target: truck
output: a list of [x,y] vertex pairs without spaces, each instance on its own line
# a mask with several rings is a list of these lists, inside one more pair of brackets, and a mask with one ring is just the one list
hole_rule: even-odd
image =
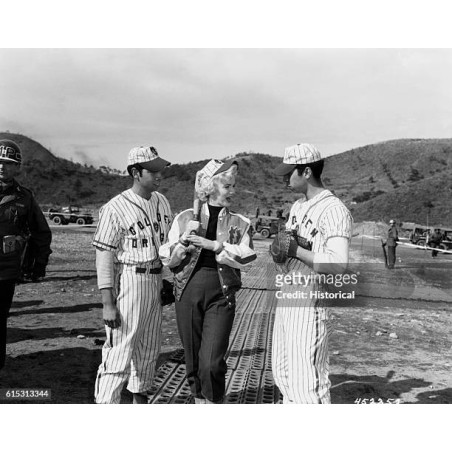
[[448,227],[430,226],[415,224],[412,228],[409,238],[410,242],[414,244],[422,247],[429,246],[429,238],[435,229],[439,229],[443,237],[441,243],[438,248],[446,251],[452,249],[452,228]]
[[260,216],[251,220],[252,230],[253,234],[257,232],[260,233],[263,238],[269,238],[274,234],[278,233],[281,228],[284,229],[285,220],[281,218],[277,217],[267,216]]
[[429,232],[429,227],[423,225],[415,224],[412,228],[409,238],[410,242],[413,244],[421,246],[425,246],[426,244],[427,236],[428,230]]
[[47,212],[49,220],[58,225],[66,225],[70,223],[74,223],[78,225],[88,225],[93,224],[94,220],[92,211],[87,210],[83,210],[77,206],[65,206],[58,209],[52,208]]
[[440,249],[448,251],[452,250],[452,228],[446,227],[448,228],[442,228],[441,231],[443,235],[442,242],[441,240]]

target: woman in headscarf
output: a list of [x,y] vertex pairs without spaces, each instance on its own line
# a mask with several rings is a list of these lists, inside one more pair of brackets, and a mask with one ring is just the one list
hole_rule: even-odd
[[222,403],[225,392],[225,377],[227,369],[225,358],[235,313],[235,296],[241,285],[240,269],[248,265],[257,257],[252,248],[249,219],[229,210],[235,191],[236,176],[238,168],[236,161],[223,162],[218,160],[212,160],[196,174],[195,191],[202,204],[199,221],[194,221],[199,213],[190,208],[175,216],[168,238],[168,242],[160,248],[160,256],[164,265],[169,267],[174,273],[174,285],[178,330],[184,347],[187,379],[196,403]]

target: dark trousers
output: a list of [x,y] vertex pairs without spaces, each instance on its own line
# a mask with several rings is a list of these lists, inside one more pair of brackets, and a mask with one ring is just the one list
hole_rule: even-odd
[[394,246],[388,246],[388,268],[394,268],[395,263],[396,259],[396,247]]
[[7,329],[7,320],[9,312],[11,307],[14,294],[15,286],[15,280],[0,280],[0,370],[4,367],[5,363],[6,353]]
[[235,304],[231,308],[223,295],[218,275],[217,269],[202,267],[192,276],[185,289],[180,300],[176,302],[176,309],[177,321],[180,337],[184,348],[187,378],[192,394],[198,398],[205,398],[214,403],[222,402],[225,391],[225,376],[228,369],[224,358],[227,350],[235,313]]
[[435,249],[436,250],[432,250],[432,257],[436,257],[438,254],[438,250],[436,249],[437,247],[438,249],[439,245],[438,243],[434,243],[432,242],[429,244],[431,248],[435,248]]

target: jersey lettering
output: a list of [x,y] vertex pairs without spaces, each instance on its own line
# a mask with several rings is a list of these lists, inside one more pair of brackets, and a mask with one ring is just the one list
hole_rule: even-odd
[[[118,262],[135,265],[146,263],[156,264],[159,260],[158,253],[158,247],[166,241],[172,216],[170,207],[166,198],[158,193],[153,194],[149,201],[141,199],[129,189],[111,200],[101,210],[98,226],[92,244],[108,249],[115,250]],[[156,219],[161,219],[160,223]]]

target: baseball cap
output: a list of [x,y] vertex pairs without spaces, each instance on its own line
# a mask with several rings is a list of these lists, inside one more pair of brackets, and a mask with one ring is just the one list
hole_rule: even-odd
[[238,165],[237,161],[231,160],[224,162],[220,160],[212,159],[200,170],[196,173],[195,188],[196,191],[200,191],[204,189],[212,179],[215,176],[221,173],[227,171],[233,164]]
[[301,143],[285,148],[285,151],[283,161],[274,171],[275,174],[279,176],[284,176],[288,174],[298,165],[304,165],[322,160],[321,154],[314,145],[306,143]]
[[138,147],[135,147],[130,150],[128,156],[128,166],[139,164],[144,168],[152,172],[157,172],[170,165],[171,163],[159,157],[157,152],[155,148],[151,146],[146,147],[142,146]]
[[22,160],[20,147],[13,141],[4,139],[5,140],[0,140],[0,161],[11,162],[21,164]]

